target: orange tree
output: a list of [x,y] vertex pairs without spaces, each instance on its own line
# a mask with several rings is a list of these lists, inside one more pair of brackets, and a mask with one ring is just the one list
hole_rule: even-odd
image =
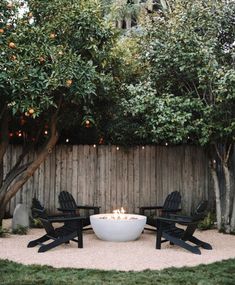
[[[11,2],[3,0],[0,4],[0,66],[1,70],[0,79],[0,126],[0,225],[4,216],[6,206],[9,202],[51,152],[58,140],[58,131],[72,123],[93,125],[92,109],[96,103],[102,101],[102,95],[108,101],[108,93],[112,87],[113,77],[107,64],[114,37],[113,30],[104,23],[98,1],[92,0],[87,1],[43,0],[16,1]],[[3,158],[9,144],[9,137],[15,137],[23,143],[23,150],[15,165],[3,179]],[[32,162],[24,164],[23,159],[28,152],[37,145],[37,154]],[[13,129],[16,124],[17,132]],[[100,111],[96,107],[96,112]]]

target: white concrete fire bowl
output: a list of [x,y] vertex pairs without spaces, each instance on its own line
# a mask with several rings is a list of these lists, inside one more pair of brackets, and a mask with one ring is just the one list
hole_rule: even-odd
[[142,215],[130,214],[125,214],[121,215],[117,218],[114,214],[97,214],[95,215],[91,215],[90,218],[91,225],[97,237],[102,240],[108,241],[121,242],[130,241],[138,239],[142,232],[146,223],[146,217]]

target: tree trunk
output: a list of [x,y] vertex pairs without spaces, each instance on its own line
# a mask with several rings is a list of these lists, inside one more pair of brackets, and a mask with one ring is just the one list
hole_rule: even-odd
[[225,199],[225,205],[224,222],[224,228],[226,233],[230,233],[231,231],[231,226],[230,222],[231,222],[230,216],[231,210],[231,179],[230,172],[228,168],[227,164],[223,164],[223,169],[225,180],[225,192],[226,190]]
[[216,165],[214,160],[212,160],[210,166],[211,173],[214,186],[215,197],[216,201],[216,208],[217,226],[218,230],[221,230],[222,228],[222,212],[221,201],[220,192],[219,181],[218,176],[216,170]]
[[1,120],[0,131],[1,135],[0,146],[0,187],[1,187],[3,180],[3,158],[6,151],[9,143],[8,130],[8,113],[7,106],[4,106],[1,112]]
[[232,211],[231,218],[231,232],[235,233],[235,196],[234,194],[233,199]]
[[[224,232],[229,233],[234,229],[235,221],[235,202],[231,199],[235,199],[235,195],[234,190],[232,187],[232,174],[229,168],[229,159],[230,161],[233,147],[232,143],[226,143],[222,143],[214,144],[213,148],[210,148],[211,167],[211,171],[212,177],[214,184],[214,188],[216,200],[216,209],[218,228],[219,230],[223,230]],[[220,167],[216,167],[216,160],[220,160]],[[219,181],[219,177],[224,177],[224,180]],[[225,198],[222,201],[222,196]]]
[[2,220],[4,217],[6,207],[9,202],[29,179],[40,166],[41,164],[47,157],[52,151],[52,150],[56,144],[58,139],[58,134],[56,129],[57,115],[56,113],[52,118],[51,123],[51,135],[49,140],[37,155],[35,159],[26,169],[16,180],[9,188],[7,191],[0,193],[0,225],[2,224]]

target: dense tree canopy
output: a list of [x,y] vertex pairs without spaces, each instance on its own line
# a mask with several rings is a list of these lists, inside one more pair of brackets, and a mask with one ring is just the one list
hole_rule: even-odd
[[[27,4],[23,2],[16,2],[1,1],[0,41],[1,51],[0,65],[1,69],[0,79],[1,107],[1,130],[0,161],[2,165],[3,156],[7,148],[9,136],[16,137],[25,146],[22,154],[14,167],[2,182],[2,166],[0,171],[0,219],[2,218],[6,204],[35,171],[50,152],[58,140],[58,132],[76,125],[88,129],[97,126],[99,116],[98,112],[104,112],[105,109],[95,108],[95,105],[100,105],[112,100],[113,73],[110,67],[111,48],[115,40],[115,35],[111,27],[107,25],[103,19],[102,12],[99,2],[94,0],[86,1],[69,1],[59,0],[49,1],[29,0],[22,16],[19,18],[19,8]],[[42,147],[34,161],[26,165],[22,165],[22,160],[25,154],[30,150],[30,146],[38,143]],[[10,185],[17,176],[19,176],[11,186]]]
[[[145,71],[137,84],[128,85],[130,97],[123,100],[123,106],[126,113],[132,116],[133,120],[139,120],[143,123],[135,132],[138,136],[156,143],[183,143],[190,142],[205,146],[211,160],[211,169],[215,187],[215,192],[217,203],[217,216],[219,228],[223,227],[226,231],[235,230],[235,197],[231,170],[231,156],[235,139],[235,82],[234,59],[234,18],[235,6],[232,1],[191,1],[178,0],[171,2],[171,7],[163,13],[158,13],[148,22],[141,41],[144,48],[141,54],[141,58]],[[223,186],[223,179],[218,179],[221,174],[220,169],[222,169],[225,185]]]
[[196,143],[205,144],[226,139],[233,140],[234,128],[234,84],[233,47],[234,31],[232,27],[234,7],[220,1],[205,3],[197,0],[193,5],[190,1],[176,1],[174,9],[163,16],[156,15],[147,30],[142,44],[145,48],[142,54],[143,63],[146,69],[140,84],[129,86],[130,93],[134,95],[126,103],[126,107],[133,115],[141,117],[145,125],[150,126],[139,130],[140,135],[146,136],[154,142],[158,142],[162,139],[168,140],[174,143],[187,141],[188,136]]

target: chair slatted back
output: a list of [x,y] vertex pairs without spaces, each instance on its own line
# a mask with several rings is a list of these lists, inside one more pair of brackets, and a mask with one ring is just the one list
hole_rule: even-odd
[[73,197],[70,193],[66,191],[62,191],[61,193],[60,191],[59,198],[59,203],[61,208],[64,209],[72,209],[76,210],[77,206],[77,205]]
[[32,206],[32,216],[35,218],[39,218],[42,223],[45,230],[47,234],[54,236],[55,234],[55,230],[51,223],[48,219],[48,214],[47,216],[46,210],[42,205],[38,199],[34,198],[33,197]]
[[164,212],[165,211],[169,211],[169,209],[172,213],[172,211],[176,211],[180,208],[181,200],[181,195],[178,191],[174,191],[169,194],[168,195],[165,200],[162,211]]
[[184,234],[184,238],[188,238],[188,237],[193,235],[193,234],[197,228],[200,221],[201,221],[205,218],[206,214],[207,207],[208,205],[208,201],[204,200],[197,205],[196,210],[195,210],[193,215],[192,216],[192,220],[193,220],[192,224],[187,227]]

